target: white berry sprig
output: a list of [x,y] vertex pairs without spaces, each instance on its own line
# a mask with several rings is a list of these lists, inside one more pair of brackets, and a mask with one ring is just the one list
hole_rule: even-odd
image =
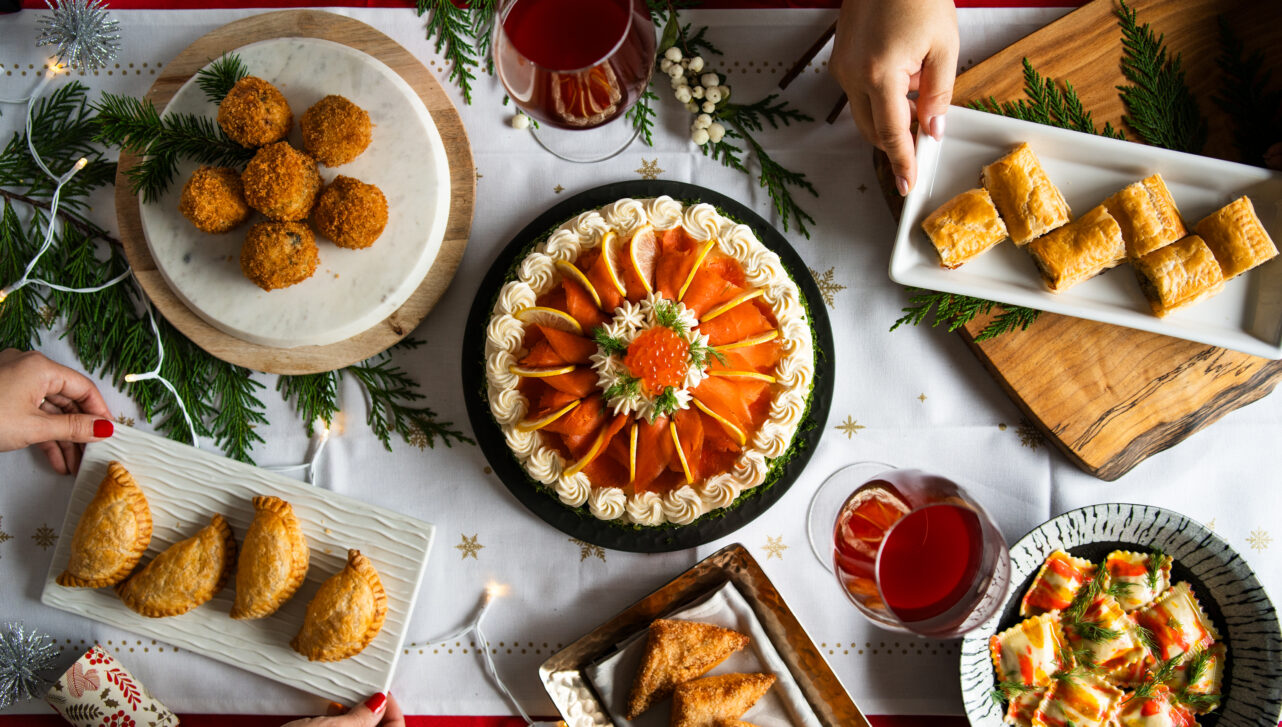
[[710,142],[714,144],[719,143],[725,135],[726,130],[724,125],[714,120],[713,115],[730,99],[730,88],[717,73],[709,71],[705,72],[706,62],[702,56],[696,55],[686,58],[679,46],[673,45],[665,50],[659,64],[660,70],[670,77],[674,96],[691,114],[696,114],[691,127],[691,139],[697,145],[702,146]]

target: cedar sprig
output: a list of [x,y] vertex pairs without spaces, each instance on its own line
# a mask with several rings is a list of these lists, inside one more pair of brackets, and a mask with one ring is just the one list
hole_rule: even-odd
[[1041,75],[1032,65],[1028,59],[1023,58],[1024,91],[1027,98],[1013,101],[999,102],[992,95],[986,100],[971,101],[968,106],[974,109],[1024,120],[1123,140],[1124,134],[1119,130],[1115,130],[1110,123],[1105,123],[1102,130],[1096,127],[1090,112],[1086,111],[1072,84],[1065,80],[1062,92],[1054,78]]
[[1216,61],[1224,79],[1212,100],[1224,111],[1232,126],[1234,142],[1241,159],[1245,163],[1263,166],[1265,152],[1277,139],[1276,130],[1282,126],[1282,89],[1268,90],[1273,78],[1262,50],[1258,48],[1248,53],[1243,42],[1229,25],[1222,14],[1218,19],[1221,52]]
[[[993,301],[958,294],[933,291],[917,288],[908,288],[910,295],[909,304],[900,310],[904,313],[890,328],[891,332],[904,325],[918,325],[932,316],[931,327],[946,326],[948,331],[955,331],[979,316],[989,314],[998,304]],[[1015,330],[1025,330],[1040,316],[1041,311],[1024,307],[1001,305],[1001,310],[975,337],[975,341],[985,341]]]
[[652,91],[653,79],[642,92],[637,102],[625,112],[625,116],[632,125],[639,132],[639,137],[646,146],[653,147],[653,132],[656,116],[654,105],[660,98]]
[[753,131],[762,131],[764,127],[763,122],[769,123],[771,127],[776,129],[796,123],[813,121],[812,117],[790,106],[786,100],[778,101],[778,94],[771,94],[752,104],[726,104],[719,112],[720,116],[739,127]]
[[317,422],[321,423],[327,428],[332,424],[334,416],[338,410],[338,385],[341,379],[341,370],[303,375],[279,376],[276,388],[286,401],[292,401],[296,410],[304,422],[306,432],[309,438],[314,434]]
[[474,39],[478,55],[484,59],[484,67],[488,75],[494,75],[494,60],[492,50],[492,35],[497,17],[497,10],[498,0],[470,0],[468,5],[472,15],[472,35]]
[[238,82],[249,75],[249,69],[237,53],[225,54],[196,73],[196,82],[211,103],[218,105]]
[[367,423],[386,450],[391,451],[391,436],[395,433],[408,443],[418,440],[433,448],[438,439],[448,447],[464,442],[474,444],[472,439],[453,427],[453,422],[440,421],[437,414],[429,407],[415,405],[424,398],[417,384],[402,367],[393,363],[391,352],[397,348],[414,348],[422,343],[407,339],[391,349],[346,369],[365,389],[368,401]]
[[723,56],[723,52],[706,37],[708,26],[700,27],[697,31],[691,32],[691,24],[684,24],[681,29],[680,35],[683,41],[683,47],[691,55],[701,55],[703,51],[711,55]]
[[480,40],[475,36],[477,25],[470,8],[456,6],[452,0],[417,0],[417,12],[419,16],[427,15],[426,31],[428,39],[435,38],[435,51],[443,54],[451,66],[448,78],[459,86],[466,104],[470,104],[472,100],[472,84],[476,79],[475,68],[480,50]]
[[1119,0],[1117,14],[1123,37],[1122,73],[1130,83],[1117,87],[1128,113],[1122,118],[1146,143],[1189,153],[1199,153],[1207,141],[1208,127],[1186,82],[1180,54],[1170,54],[1164,40],[1164,35],[1156,33],[1149,24],[1138,25],[1136,11],[1123,0]]
[[744,138],[732,127],[727,127],[725,135],[719,142],[709,142],[699,147],[701,153],[715,161],[719,161],[723,166],[748,174],[749,171],[742,158],[744,152],[742,148],[734,143],[733,140]]

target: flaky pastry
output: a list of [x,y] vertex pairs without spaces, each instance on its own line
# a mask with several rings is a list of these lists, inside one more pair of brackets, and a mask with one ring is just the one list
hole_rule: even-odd
[[362,651],[376,636],[381,629],[387,613],[387,597],[377,572],[372,563],[358,551],[348,550],[348,560],[345,567],[322,584],[308,605],[302,627],[290,644],[294,649],[312,661],[337,661],[348,658]]
[[937,250],[943,267],[951,269],[956,268],[1002,241],[1007,235],[1007,230],[999,215],[987,190],[980,188],[965,191],[946,202],[924,219],[922,226]]
[[221,515],[214,513],[209,524],[191,537],[173,544],[158,555],[140,571],[115,589],[127,607],[144,616],[156,618],[183,614],[210,600],[227,582],[235,557],[236,546],[230,527]]
[[1020,246],[1070,221],[1071,212],[1061,193],[1048,177],[1028,143],[1021,143],[1007,155],[984,167],[982,171],[982,180],[1004,222],[1012,240]]
[[1155,315],[1163,317],[1172,311],[1218,293],[1223,288],[1224,277],[1220,266],[1208,245],[1197,235],[1191,235],[1175,243],[1158,249],[1131,262],[1141,288]]
[[131,474],[118,462],[112,461],[95,495],[83,512],[74,532],[68,565],[55,581],[62,586],[95,588],[114,585],[125,579],[132,572],[148,546],[152,535],[153,522],[146,497]]
[[1155,174],[1121,189],[1104,201],[1104,205],[1119,225],[1126,245],[1128,257],[1137,258],[1184,237],[1188,232],[1173,199],[1160,174]]
[[1221,208],[1197,223],[1195,230],[1210,248],[1221,267],[1224,279],[1229,280],[1277,256],[1278,250],[1259,219],[1249,198],[1244,196]]
[[1050,292],[1058,293],[1121,263],[1127,255],[1119,225],[1102,205],[1094,208],[1078,219],[1030,242],[1025,248],[1034,259]]
[[272,614],[292,596],[305,579],[308,569],[309,553],[307,543],[299,522],[288,502],[272,496],[258,496],[253,499],[255,516],[244,538],[238,560],[235,601],[229,616],[235,619],[256,619]]

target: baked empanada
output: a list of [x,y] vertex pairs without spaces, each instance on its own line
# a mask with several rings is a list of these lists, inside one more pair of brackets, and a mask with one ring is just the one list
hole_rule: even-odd
[[732,673],[703,678],[680,685],[675,691],[670,722],[671,727],[715,727],[726,720],[739,718],[761,698],[777,679],[773,674],[742,674]]
[[365,649],[382,628],[387,612],[387,597],[376,570],[370,561],[357,550],[349,550],[346,566],[322,584],[308,605],[302,627],[290,644],[294,649],[312,661],[338,661],[352,656]]
[[1120,226],[1129,257],[1137,258],[1186,236],[1188,232],[1171,195],[1160,174],[1155,174],[1126,187],[1105,200],[1104,205]]
[[235,543],[230,527],[221,515],[213,514],[210,524],[188,539],[175,543],[159,554],[139,572],[115,588],[127,607],[146,617],[165,617],[183,614],[208,601],[227,583],[235,557]]
[[982,185],[988,190],[1012,240],[1020,247],[1033,239],[1067,223],[1072,215],[1062,195],[1046,174],[1028,143],[1022,143],[1007,155],[983,168]]
[[1103,206],[1097,206],[1076,220],[1032,241],[1025,247],[1036,263],[1049,290],[1055,294],[1117,265],[1126,258],[1126,249],[1118,224]]
[[626,719],[633,720],[657,702],[669,696],[678,685],[702,676],[749,643],[749,637],[738,632],[710,624],[680,620],[658,619],[650,624],[644,655],[629,695]]
[[83,511],[72,538],[71,552],[66,569],[55,581],[63,586],[95,588],[114,585],[128,577],[148,547],[152,533],[153,523],[146,497],[131,474],[118,462],[112,461],[94,497]]
[[924,219],[921,226],[933,243],[939,255],[943,267],[951,269],[956,268],[1002,241],[1007,235],[1007,230],[999,215],[987,190],[980,188],[965,191],[946,202]]
[[272,614],[292,596],[305,579],[308,568],[309,554],[307,543],[299,522],[288,502],[272,496],[258,496],[253,499],[255,516],[244,537],[238,560],[235,600],[229,616],[235,619],[256,619]]
[[1191,235],[1179,241],[1158,249],[1141,258],[1132,261],[1132,265],[1143,292],[1156,316],[1163,317],[1174,310],[1215,294],[1223,288],[1224,277],[1220,266],[1208,245],[1198,235]]
[[1223,276],[1226,281],[1263,263],[1277,255],[1278,251],[1258,217],[1249,198],[1244,196],[1218,210],[1197,223],[1195,230],[1210,249],[1221,267]]

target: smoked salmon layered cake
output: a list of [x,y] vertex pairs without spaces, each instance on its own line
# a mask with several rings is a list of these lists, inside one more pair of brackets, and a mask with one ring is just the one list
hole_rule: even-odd
[[732,505],[740,494],[767,481],[775,460],[786,454],[808,409],[815,367],[812,331],[804,300],[775,253],[765,248],[748,226],[731,221],[707,204],[684,205],[665,196],[647,200],[624,199],[566,221],[522,259],[498,295],[486,333],[486,373],[489,404],[512,452],[532,479],[549,487],[565,506],[585,507],[598,519],[649,526],[690,523],[706,513]]

